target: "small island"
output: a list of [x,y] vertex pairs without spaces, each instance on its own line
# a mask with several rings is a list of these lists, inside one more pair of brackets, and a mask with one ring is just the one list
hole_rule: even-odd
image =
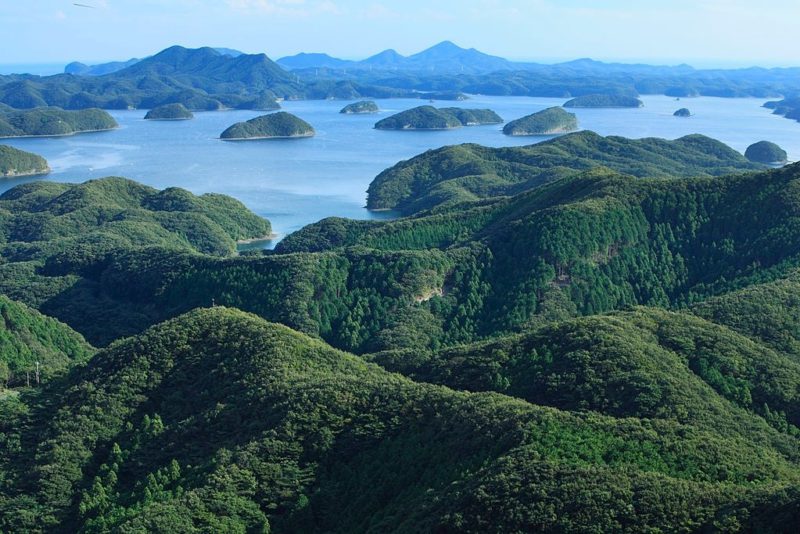
[[503,133],[507,135],[516,136],[554,135],[572,132],[578,130],[578,123],[576,115],[565,111],[559,107],[552,107],[510,122],[503,128]]
[[0,145],[0,177],[14,177],[40,175],[49,173],[50,169],[46,160],[39,155],[24,151],[5,145]]
[[691,111],[689,109],[685,108],[681,108],[674,112],[673,116],[678,117],[686,118],[687,117],[691,117],[692,115]]
[[420,106],[396,114],[377,122],[374,127],[380,130],[445,130],[459,128],[463,126],[471,126],[502,123],[503,119],[491,110],[485,109],[444,108],[438,109],[431,106]]
[[277,112],[251,119],[247,121],[234,124],[221,133],[220,138],[228,141],[239,140],[280,139],[300,138],[311,137],[315,135],[315,130],[309,123],[288,112]]
[[341,109],[340,112],[342,114],[371,114],[379,112],[379,109],[377,105],[374,101],[360,101],[348,105]]
[[644,106],[644,103],[636,97],[622,95],[606,94],[590,94],[574,98],[566,102],[562,107],[569,108],[639,108]]
[[0,137],[63,136],[79,133],[103,131],[117,128],[119,124],[105,111],[93,108],[77,111],[66,111],[60,108],[50,107],[0,113]]
[[760,141],[749,146],[745,152],[745,157],[752,162],[770,165],[783,165],[787,163],[787,155],[786,151],[776,144],[768,141]]
[[171,104],[165,104],[152,109],[143,117],[147,120],[169,121],[178,120],[188,120],[194,118],[194,114],[182,104],[178,103]]

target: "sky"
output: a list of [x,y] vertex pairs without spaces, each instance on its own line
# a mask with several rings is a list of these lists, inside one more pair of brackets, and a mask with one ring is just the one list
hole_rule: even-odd
[[688,63],[698,67],[771,66],[800,66],[800,40],[796,37],[800,0],[629,0],[404,0],[400,1],[310,0],[82,0],[78,2],[55,0],[0,0],[0,64],[65,63],[75,60],[90,63],[149,56],[171,45],[229,47],[249,53],[265,53],[274,59],[300,52],[324,52],[347,59],[361,59],[390,47],[407,56],[447,39],[461,46],[512,59],[551,62],[587,57],[600,60],[635,61],[663,64]]

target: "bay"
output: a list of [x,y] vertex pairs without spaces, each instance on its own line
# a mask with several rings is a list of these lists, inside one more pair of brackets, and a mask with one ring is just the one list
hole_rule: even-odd
[[[428,102],[410,99],[377,100],[382,112],[375,115],[344,115],[337,113],[348,101],[284,101],[281,107],[311,123],[318,133],[314,138],[226,143],[217,137],[229,125],[263,114],[252,111],[202,112],[189,121],[143,121],[145,110],[111,111],[121,128],[112,131],[82,134],[68,137],[7,139],[0,142],[45,156],[54,172],[47,176],[0,180],[0,192],[33,179],[75,183],[107,176],[124,176],[160,189],[177,185],[198,194],[216,191],[236,197],[256,213],[269,219],[279,237],[326,217],[335,216],[362,219],[391,218],[392,212],[370,212],[364,208],[367,188],[372,179],[384,169],[427,150],[453,144],[474,143],[495,147],[528,145],[551,137],[509,137],[501,134],[501,125],[470,127],[446,131],[381,131],[371,128],[378,119]],[[679,101],[665,96],[644,96],[645,107],[637,109],[576,109],[581,128],[604,134],[634,138],[657,137],[672,139],[695,132],[719,139],[742,153],[750,143],[765,139],[778,143],[789,153],[790,161],[800,159],[800,123],[772,115],[760,99],[690,98]],[[508,121],[551,106],[562,105],[565,99],[513,97],[492,97],[476,95],[464,102],[434,102],[437,107],[491,108]],[[672,117],[673,111],[685,106],[695,114],[689,118]],[[257,245],[274,246],[275,242]]]

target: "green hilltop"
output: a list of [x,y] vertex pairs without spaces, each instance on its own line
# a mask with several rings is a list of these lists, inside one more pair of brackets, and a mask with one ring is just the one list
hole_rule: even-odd
[[757,163],[770,164],[785,164],[787,161],[787,155],[786,151],[776,144],[768,141],[760,141],[749,146],[745,152],[745,157],[749,160]]

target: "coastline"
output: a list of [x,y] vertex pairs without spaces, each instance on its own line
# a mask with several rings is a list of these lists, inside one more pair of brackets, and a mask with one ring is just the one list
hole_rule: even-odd
[[307,138],[314,137],[315,132],[307,134],[286,136],[263,136],[245,137],[227,138],[221,137],[218,139],[225,141],[240,141],[263,140],[267,140],[292,139]]
[[48,138],[67,137],[81,134],[86,133],[93,133],[110,131],[115,130],[121,128],[118,126],[110,128],[87,130],[81,130],[69,133],[59,134],[33,135],[0,136],[0,139],[11,139],[34,138]]
[[237,240],[236,243],[238,245],[245,245],[260,241],[270,241],[276,239],[280,235],[276,233],[271,233],[267,235],[259,237]]
[[0,174],[0,179],[11,178],[27,177],[34,176],[43,176],[51,173],[52,169],[48,167],[44,170],[37,170],[18,173]]

